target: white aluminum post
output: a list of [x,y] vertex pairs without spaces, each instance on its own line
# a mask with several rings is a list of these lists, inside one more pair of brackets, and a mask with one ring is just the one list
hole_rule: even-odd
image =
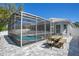
[[44,20],[44,25],[45,37],[46,39],[46,22]]
[[53,32],[52,31],[52,21],[51,24],[51,36]]
[[50,36],[52,32],[51,27],[51,20],[50,23]]
[[36,18],[36,42],[37,40],[37,16]]
[[55,33],[54,24],[54,19],[53,22],[53,33]]
[[51,36],[52,34],[52,21],[51,23]]
[[56,34],[56,28],[55,30],[56,26],[54,21],[54,34]]
[[15,24],[16,19],[16,15],[14,15],[14,29],[15,31],[16,22]]
[[21,48],[22,46],[22,27],[23,17],[22,19],[23,15],[21,11]]

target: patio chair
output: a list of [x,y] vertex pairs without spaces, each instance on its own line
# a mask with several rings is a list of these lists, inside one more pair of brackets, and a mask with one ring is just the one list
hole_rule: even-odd
[[59,40],[62,39],[62,36],[59,37],[54,39],[54,43],[55,42],[61,41]]
[[63,37],[61,36],[54,36],[56,37],[52,36],[49,36],[48,38],[48,42],[49,41],[53,42],[51,41],[57,42]]
[[60,47],[64,48],[63,44],[66,42],[66,39],[62,39],[64,38],[60,39],[58,42],[54,42],[54,46],[58,48],[62,48]]

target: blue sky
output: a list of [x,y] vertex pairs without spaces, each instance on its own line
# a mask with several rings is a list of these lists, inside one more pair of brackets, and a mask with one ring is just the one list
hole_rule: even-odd
[[24,5],[24,11],[27,12],[40,16],[46,18],[46,19],[51,18],[64,18],[68,19],[73,22],[79,21],[79,5],[77,2],[76,4],[72,3],[73,4],[69,3],[62,3],[64,4],[60,3],[27,3],[25,4]]

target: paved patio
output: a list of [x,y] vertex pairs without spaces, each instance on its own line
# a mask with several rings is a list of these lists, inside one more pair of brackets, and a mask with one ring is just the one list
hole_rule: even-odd
[[[0,46],[0,55],[3,56],[68,56],[69,54],[70,47],[69,46],[69,41],[68,41],[64,44],[64,48],[62,49],[61,47],[60,49],[58,48],[52,47],[52,49],[48,47],[44,47],[44,45],[46,42],[46,40],[41,41],[31,44],[21,47],[23,48],[16,46],[7,36],[3,37],[5,36],[1,36],[1,38],[0,43],[1,41]],[[75,54],[75,50],[73,50],[72,48],[71,50],[74,54],[72,55],[76,54],[74,55],[79,55],[79,50],[76,50],[77,51]],[[68,39],[66,40],[70,40],[71,38],[72,37],[67,37]]]

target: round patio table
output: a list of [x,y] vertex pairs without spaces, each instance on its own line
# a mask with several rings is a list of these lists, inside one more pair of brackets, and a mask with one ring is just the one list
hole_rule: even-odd
[[54,35],[49,38],[51,41],[57,41],[63,37],[58,35]]

